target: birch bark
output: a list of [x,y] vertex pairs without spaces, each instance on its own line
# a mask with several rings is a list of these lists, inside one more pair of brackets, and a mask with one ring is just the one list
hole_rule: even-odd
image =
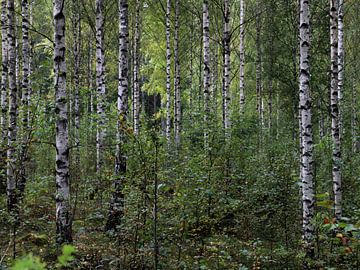
[[66,59],[65,54],[66,50],[65,39],[65,16],[64,14],[65,0],[54,0],[53,10],[54,28],[54,41],[55,45],[54,50],[54,65],[55,83],[54,81],[55,93],[56,131],[56,213],[57,243],[60,244],[72,242],[72,220],[70,210],[69,169],[69,155],[67,101],[66,80]]
[[203,75],[204,100],[204,142],[205,150],[207,150],[209,145],[209,120],[210,110],[209,106],[210,96],[210,68],[210,42],[209,23],[210,25],[209,12],[208,1],[204,0],[203,5],[203,60],[204,64]]
[[171,110],[170,112],[171,106],[171,89],[170,82],[171,84],[170,71],[171,60],[170,39],[170,18],[171,0],[167,0],[166,15],[166,137],[168,144],[170,143],[171,131]]
[[338,69],[338,9],[339,5],[338,0],[330,0],[330,40],[331,74],[330,88],[331,102],[331,131],[333,143],[332,159],[333,165],[332,170],[333,192],[334,193],[335,217],[338,221],[341,217],[342,213],[342,198],[341,163],[341,152],[340,137],[339,112]]
[[98,175],[100,175],[103,164],[104,141],[106,133],[105,127],[106,117],[105,111],[106,103],[105,96],[106,98],[105,77],[105,63],[104,40],[104,0],[96,0],[95,4],[96,12],[96,76],[97,98],[97,108],[98,120],[97,124],[96,145],[97,154],[96,163],[96,171]]
[[223,25],[223,84],[222,88],[223,110],[223,125],[225,137],[226,141],[229,137],[230,133],[229,134],[230,124],[230,111],[229,113],[230,97],[229,93],[230,87],[230,42],[231,38],[230,33],[230,7],[229,0],[224,0],[223,5],[224,10]]
[[300,64],[299,87],[299,92],[301,123],[301,131],[302,155],[301,160],[302,194],[302,208],[303,213],[302,217],[303,235],[304,246],[307,258],[313,258],[314,254],[314,247],[313,242],[314,232],[314,228],[311,221],[314,216],[314,209],[315,203],[314,194],[313,171],[313,144],[312,121],[312,114],[311,110],[312,106],[310,87],[310,61],[309,57],[310,45],[310,0],[300,0],[300,21],[299,25],[300,37]]

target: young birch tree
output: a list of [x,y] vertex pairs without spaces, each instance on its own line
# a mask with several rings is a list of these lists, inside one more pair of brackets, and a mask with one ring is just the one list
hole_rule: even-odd
[[229,95],[230,87],[230,42],[231,38],[230,29],[230,5],[229,0],[224,0],[223,5],[224,12],[223,19],[223,38],[222,42],[223,50],[223,82],[222,89],[223,125],[225,138],[228,139],[230,134],[229,135],[230,123],[230,93]]
[[342,194],[341,167],[340,169],[341,161],[341,153],[339,115],[339,102],[338,79],[338,9],[339,5],[338,0],[330,0],[330,42],[331,72],[330,70],[331,78],[330,84],[331,108],[331,131],[333,143],[332,160],[333,164],[332,171],[333,191],[334,195],[335,213],[335,217],[338,221],[341,217],[342,213],[342,207],[341,203],[342,199]]
[[69,168],[69,154],[68,121],[67,101],[66,78],[66,59],[65,54],[66,50],[65,37],[65,17],[64,12],[65,4],[65,0],[54,0],[53,10],[54,30],[54,75],[55,101],[56,123],[56,209],[56,220],[57,242],[59,244],[68,243],[72,242],[72,219],[70,209]]
[[244,113],[243,112],[243,110],[245,102],[245,95],[244,91],[245,85],[245,28],[244,23],[245,11],[245,7],[244,0],[240,0],[240,43],[239,47],[240,57],[240,67],[239,71],[240,79],[240,112]]
[[300,37],[300,63],[299,86],[299,95],[300,105],[299,103],[301,122],[301,163],[302,199],[302,216],[303,238],[305,251],[308,258],[313,258],[314,254],[314,244],[313,246],[314,228],[312,223],[312,219],[314,216],[314,209],[315,203],[314,194],[313,171],[313,144],[312,121],[312,114],[311,110],[312,106],[310,87],[310,61],[309,57],[310,45],[310,0],[300,0],[300,21],[299,25]]
[[170,16],[171,4],[171,0],[167,0],[166,13],[166,131],[165,133],[168,144],[170,143],[171,131],[171,110],[170,112],[171,106],[171,76],[170,72],[171,60],[170,39]]
[[209,105],[210,99],[210,81],[211,77],[210,68],[210,40],[209,25],[210,25],[208,1],[204,0],[203,5],[203,57],[204,67],[203,71],[204,105],[204,141],[205,149],[208,149],[209,143],[209,121],[210,109]]
[[175,145],[178,147],[180,144],[181,121],[181,100],[180,77],[180,70],[179,47],[179,0],[175,0],[175,20],[174,43],[174,68],[175,72],[174,85],[174,131]]
[[136,0],[135,9],[136,7],[135,24],[134,44],[133,51],[134,55],[133,74],[133,100],[134,122],[134,134],[137,135],[139,134],[140,120],[140,77],[139,73],[140,69],[140,52],[139,48],[140,42],[140,7],[141,3],[140,0]]
[[104,0],[96,0],[95,4],[96,14],[96,76],[97,98],[97,108],[98,120],[97,124],[96,145],[97,154],[96,163],[96,172],[100,176],[103,163],[104,140],[106,132],[105,130],[106,114],[105,110],[106,106],[106,102],[105,98],[106,94],[105,81],[105,62],[104,39]]
[[117,130],[117,142],[115,162],[115,171],[116,179],[114,185],[114,191],[110,203],[110,207],[106,226],[106,230],[115,230],[120,223],[123,212],[123,191],[122,193],[123,182],[126,172],[126,157],[124,152],[125,132],[128,115],[128,84],[129,80],[128,76],[129,60],[128,50],[129,44],[128,19],[128,0],[119,0],[119,72],[117,106],[118,113]]

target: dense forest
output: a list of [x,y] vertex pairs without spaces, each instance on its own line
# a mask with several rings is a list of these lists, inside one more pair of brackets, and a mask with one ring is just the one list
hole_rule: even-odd
[[26,270],[61,269],[326,269],[360,269],[360,77],[360,0],[1,0],[1,59],[0,170],[0,269]]

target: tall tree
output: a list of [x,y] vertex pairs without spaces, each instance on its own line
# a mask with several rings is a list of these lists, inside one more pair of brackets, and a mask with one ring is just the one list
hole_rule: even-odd
[[139,75],[140,67],[140,54],[139,50],[140,40],[140,8],[141,4],[140,0],[136,0],[135,9],[136,9],[135,14],[135,26],[134,43],[133,52],[134,56],[133,73],[133,100],[134,122],[134,134],[137,135],[139,134],[140,120],[140,73]]
[[96,76],[97,98],[97,108],[98,120],[97,124],[96,145],[97,152],[96,165],[96,171],[98,175],[100,175],[103,163],[104,140],[106,132],[105,129],[106,114],[105,110],[106,106],[106,102],[105,97],[106,97],[105,78],[105,62],[104,39],[104,0],[96,0],[95,4],[96,14]]
[[8,65],[9,87],[9,112],[8,135],[7,163],[7,183],[8,205],[8,209],[11,214],[16,214],[17,210],[16,181],[17,183],[16,174],[16,165],[17,160],[16,151],[17,129],[17,113],[18,109],[17,104],[17,98],[16,69],[16,46],[15,23],[15,17],[14,0],[8,0],[7,4],[8,12],[8,30],[7,34],[8,44]]
[[313,143],[312,120],[312,114],[311,110],[312,106],[310,86],[310,61],[309,57],[310,45],[310,0],[300,0],[300,21],[299,25],[300,37],[300,63],[299,86],[299,103],[301,122],[301,150],[301,166],[300,164],[302,181],[302,205],[303,217],[302,221],[303,231],[303,240],[307,258],[313,258],[314,254],[314,247],[313,243],[314,231],[314,227],[312,223],[312,219],[314,216],[314,211],[315,201],[314,197],[313,168]]
[[75,153],[75,172],[77,180],[79,180],[80,174],[80,114],[80,77],[81,51],[80,53],[81,47],[81,18],[79,0],[73,0],[73,46],[74,68],[74,92],[75,96],[74,101],[74,109],[75,119],[74,123],[75,125],[75,142],[76,146]]
[[262,73],[262,66],[261,33],[261,28],[262,26],[261,19],[262,21],[260,0],[256,0],[256,9],[257,7],[256,16],[256,91],[257,101],[256,106],[259,117],[260,123],[263,127],[264,115],[263,104]]
[[25,190],[26,175],[26,162],[28,158],[27,150],[27,146],[29,127],[29,89],[29,81],[30,55],[29,32],[29,5],[28,0],[22,0],[21,4],[22,30],[22,84],[21,86],[22,90],[21,94],[22,114],[21,112],[22,120],[22,140],[21,155],[20,157],[22,165],[20,169],[20,178],[18,181],[18,185],[21,194]]
[[1,126],[1,143],[5,144],[7,136],[7,110],[8,106],[7,101],[8,97],[7,92],[8,67],[8,51],[7,28],[7,0],[2,0],[1,5],[1,27],[2,39],[1,43],[2,51],[2,64],[1,87],[1,118],[0,122]]
[[176,146],[179,146],[180,142],[181,122],[181,100],[180,77],[180,69],[179,46],[179,0],[175,0],[175,20],[174,43],[174,69],[175,73],[174,84],[174,126],[175,142]]
[[243,112],[243,109],[245,101],[245,95],[244,91],[245,85],[245,27],[244,23],[245,11],[245,7],[244,0],[240,0],[240,43],[239,47],[240,57],[240,67],[239,71],[240,79],[240,112]]
[[170,72],[171,72],[170,68],[171,64],[171,60],[170,39],[170,16],[171,4],[171,0],[167,0],[166,13],[166,131],[165,133],[168,144],[170,143],[171,131],[171,110],[170,112],[171,104],[171,76]]
[[106,228],[106,230],[115,230],[119,224],[123,213],[122,206],[123,208],[123,191],[122,193],[123,182],[126,172],[126,157],[124,151],[125,136],[128,114],[128,92],[129,74],[128,70],[129,66],[128,52],[129,42],[128,19],[128,0],[119,0],[119,63],[117,108],[118,112],[117,131],[117,142],[115,162],[115,173],[116,177],[114,191],[112,195]]
[[222,42],[223,50],[223,78],[222,89],[223,121],[223,125],[225,137],[227,139],[229,138],[230,120],[230,92],[229,94],[230,88],[230,51],[231,53],[230,46],[231,37],[230,28],[230,5],[229,0],[223,0],[223,38]]
[[54,80],[55,96],[56,128],[56,217],[57,239],[58,244],[68,243],[72,242],[72,219],[70,209],[69,168],[69,153],[68,122],[66,80],[66,59],[65,54],[66,50],[65,37],[65,17],[64,12],[65,4],[65,0],[54,0],[53,10],[54,30],[54,72],[55,76]]
[[330,89],[331,101],[331,131],[333,143],[332,160],[333,164],[332,171],[332,176],[334,197],[335,211],[335,216],[337,220],[341,218],[342,212],[342,207],[341,203],[342,199],[341,174],[341,153],[339,115],[339,102],[338,79],[338,9],[339,5],[338,0],[330,0],[330,39],[331,73]]
[[210,68],[210,36],[209,25],[210,25],[208,1],[204,0],[203,3],[203,60],[204,64],[203,75],[204,100],[204,139],[205,149],[209,148],[208,147],[209,139],[209,120],[210,110],[209,106],[210,98],[210,75],[211,77]]

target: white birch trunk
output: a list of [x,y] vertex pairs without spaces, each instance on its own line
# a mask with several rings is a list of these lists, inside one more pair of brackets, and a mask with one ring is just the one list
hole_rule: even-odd
[[179,0],[175,0],[175,21],[174,44],[174,67],[175,71],[174,86],[174,130],[175,144],[178,148],[180,144],[181,122],[181,100],[180,77],[180,70],[179,47]]
[[81,51],[80,53],[81,47],[81,21],[80,8],[78,0],[74,0],[73,5],[74,3],[73,10],[74,15],[73,18],[73,37],[74,67],[74,92],[75,96],[74,101],[74,106],[75,122],[74,120],[75,128],[75,143],[76,147],[75,152],[75,174],[77,179],[79,181],[81,168],[80,167],[80,92],[80,77]]
[[171,60],[170,39],[170,18],[171,0],[167,0],[166,15],[166,135],[167,143],[170,144],[171,134],[171,110],[170,112],[171,106],[171,85],[170,70]]
[[338,79],[338,30],[337,26],[338,20],[338,0],[330,0],[330,44],[331,48],[330,52],[331,56],[331,80],[330,84],[331,106],[331,131],[333,143],[332,162],[333,160],[332,175],[333,187],[335,210],[335,217],[338,221],[341,217],[342,213],[342,207],[341,203],[342,199],[341,174],[341,151],[340,146],[339,109],[339,102]]
[[204,108],[204,142],[205,150],[207,150],[209,146],[209,120],[210,110],[209,105],[210,97],[210,81],[211,77],[210,68],[210,38],[209,27],[210,23],[208,1],[204,0],[203,5],[203,59],[204,65],[203,74]]
[[133,108],[134,114],[133,112],[134,118],[134,134],[137,135],[139,134],[140,120],[140,83],[139,79],[140,61],[139,49],[140,41],[140,0],[136,0],[136,5],[135,28],[134,45],[133,49],[134,51],[133,78]]
[[125,129],[127,124],[128,112],[128,97],[129,71],[128,73],[129,65],[129,54],[128,50],[129,44],[128,21],[128,0],[119,0],[119,73],[117,107],[118,112],[117,133],[117,142],[115,162],[115,171],[116,179],[114,183],[114,191],[111,198],[108,217],[105,229],[108,230],[116,230],[118,225],[119,225],[123,214],[123,200],[124,196],[122,191],[123,187],[123,180],[126,175],[126,156],[124,152],[125,134]]
[[97,108],[98,120],[97,124],[96,145],[97,154],[96,163],[96,171],[98,175],[100,175],[103,164],[104,141],[106,133],[105,127],[106,117],[105,110],[106,106],[106,102],[105,98],[106,96],[105,79],[105,62],[104,39],[104,0],[96,0],[95,4],[96,12],[96,77],[97,99]]
[[222,88],[223,110],[223,124],[225,139],[228,140],[230,135],[230,107],[229,109],[230,101],[230,93],[229,95],[230,87],[230,38],[231,40],[230,31],[230,7],[229,0],[224,0],[223,6],[224,10],[223,25],[223,84]]
[[54,51],[54,72],[55,80],[54,84],[55,90],[56,133],[56,217],[57,239],[57,243],[60,244],[72,242],[72,221],[70,209],[69,171],[69,148],[67,102],[66,79],[66,59],[65,54],[66,50],[65,39],[65,18],[64,14],[65,2],[64,0],[54,0],[53,12],[54,26],[54,40],[55,44]]
[[1,87],[1,117],[0,121],[1,129],[1,142],[0,140],[1,145],[5,144],[7,139],[7,123],[8,101],[7,87],[8,71],[8,53],[7,30],[7,0],[2,0],[1,5],[1,20],[2,48],[2,64]]
[[239,71],[240,79],[240,112],[243,113],[244,106],[245,102],[245,73],[245,28],[244,23],[245,11],[245,7],[244,0],[240,0],[240,43],[239,47],[240,57],[240,67]]
[[8,65],[9,87],[9,112],[8,135],[7,165],[7,183],[8,205],[8,209],[10,213],[15,214],[17,213],[17,209],[16,182],[16,164],[17,160],[16,155],[17,124],[17,99],[16,64],[16,52],[15,19],[14,0],[8,0],[7,4],[8,14],[8,30],[7,34],[8,46]]
[[337,0],[339,1],[338,12],[338,93],[339,115],[339,121],[340,139],[341,141],[341,137],[344,133],[342,121],[342,108],[341,103],[343,95],[344,75],[344,32],[343,27],[344,27],[343,23],[344,9],[344,0]]
[[303,238],[305,250],[307,257],[312,258],[314,255],[314,247],[313,245],[314,229],[312,222],[312,218],[314,217],[314,209],[315,203],[314,194],[313,171],[313,145],[312,122],[312,114],[311,110],[312,104],[310,92],[310,61],[309,57],[310,45],[310,0],[300,0],[300,21],[299,25],[300,35],[300,64],[299,87],[299,92],[301,123],[301,131],[302,155],[301,160],[302,194],[302,204],[303,218],[302,222],[303,230]]

